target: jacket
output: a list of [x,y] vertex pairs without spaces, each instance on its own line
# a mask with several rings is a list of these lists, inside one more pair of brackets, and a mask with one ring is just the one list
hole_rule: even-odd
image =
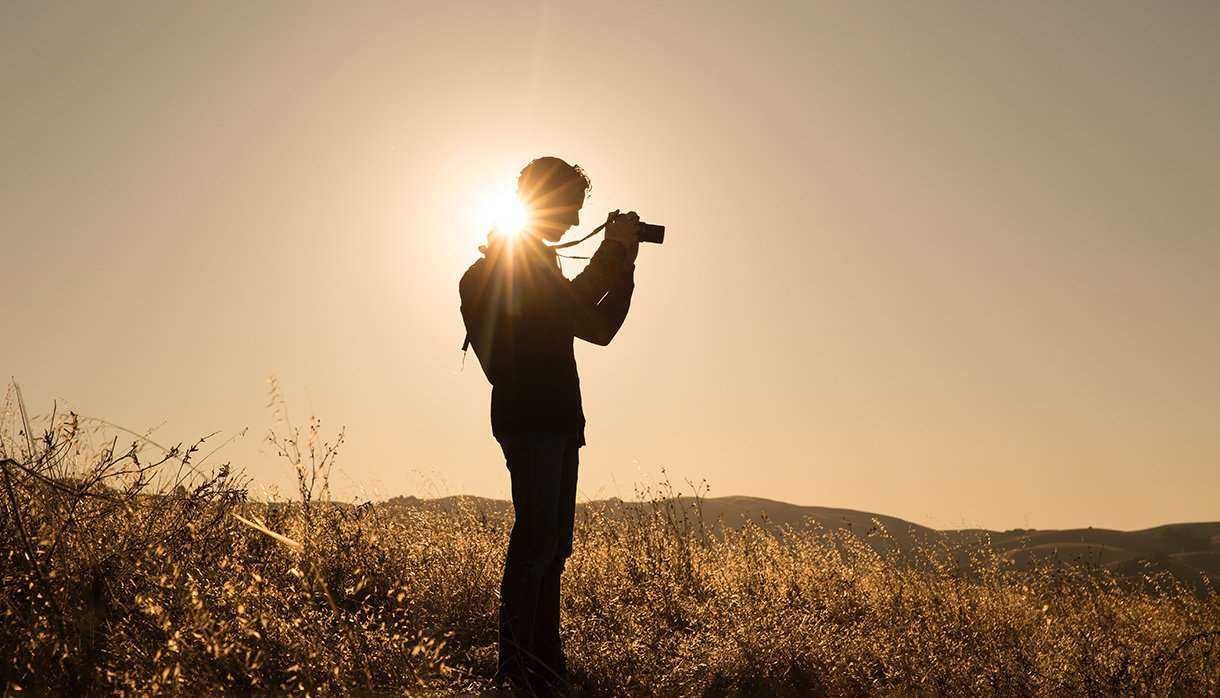
[[574,351],[575,337],[604,346],[611,341],[625,321],[634,287],[634,264],[624,268],[625,248],[617,241],[604,240],[584,270],[570,281],[562,275],[554,251],[534,236],[524,235],[509,240],[498,238],[484,249],[486,255],[470,266],[458,283],[462,314],[469,341],[491,386],[491,428],[494,436],[533,431],[575,432],[583,446],[585,423]]

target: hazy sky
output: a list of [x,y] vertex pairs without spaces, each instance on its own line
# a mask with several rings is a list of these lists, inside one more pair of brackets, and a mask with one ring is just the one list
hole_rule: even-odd
[[340,498],[467,493],[508,498],[508,474],[489,427],[489,388],[472,353],[461,372],[457,282],[485,233],[485,205],[530,158],[551,153],[582,165],[594,181],[582,231],[618,207],[669,227],[666,245],[641,250],[632,312],[610,348],[577,343],[590,444],[582,452],[578,498],[634,497],[636,485],[707,480],[712,496],[738,494],[883,512],[937,527],[1137,527],[1220,516],[1220,3],[689,3],[263,3],[3,3],[0,7],[0,290],[5,301],[0,373],[17,378],[34,410],[49,411],[52,400],[171,442],[251,430],[222,452],[265,488],[291,494],[292,472],[259,442],[272,422],[266,378],[280,379],[294,420],[320,415],[327,433],[348,426],[333,489]]

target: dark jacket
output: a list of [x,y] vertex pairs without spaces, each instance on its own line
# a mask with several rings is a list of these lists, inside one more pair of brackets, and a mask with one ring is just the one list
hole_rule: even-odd
[[607,345],[621,327],[628,310],[634,286],[634,265],[624,268],[625,249],[619,242],[604,240],[582,273],[569,280],[561,274],[554,251],[535,237],[524,234],[510,243],[501,239],[485,248],[485,256],[470,267],[459,282],[461,309],[469,340],[492,387],[491,410],[492,431],[495,436],[532,431],[562,431],[580,434],[579,443],[583,446],[585,421],[573,348],[575,336],[598,345]]

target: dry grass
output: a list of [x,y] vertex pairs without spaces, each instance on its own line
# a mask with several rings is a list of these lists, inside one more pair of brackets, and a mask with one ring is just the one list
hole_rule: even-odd
[[[226,466],[208,467],[202,445],[158,451],[144,439],[118,450],[116,441],[93,447],[94,435],[75,415],[48,416],[31,424],[12,388],[0,434],[0,559],[2,563],[1,680],[7,691],[62,694],[243,692],[444,694],[483,691],[494,668],[498,583],[510,522],[472,509],[456,513],[318,501],[339,443],[323,444],[316,428],[272,438],[300,474],[301,502],[271,505],[246,501],[244,486]],[[869,541],[847,535],[786,529],[780,537],[754,526],[710,535],[697,514],[699,498],[675,498],[666,490],[636,515],[585,508],[564,579],[564,633],[577,695],[1153,694],[1214,696],[1220,688],[1220,594],[1196,595],[1164,579],[1151,589],[1126,589],[1102,574],[1074,568],[1009,569],[1000,557],[981,550],[963,567],[960,556],[929,548],[912,560],[879,554]]]

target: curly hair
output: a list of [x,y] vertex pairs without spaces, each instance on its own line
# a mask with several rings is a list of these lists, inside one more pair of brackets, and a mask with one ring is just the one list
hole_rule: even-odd
[[517,183],[518,193],[555,191],[570,185],[579,185],[586,197],[591,191],[592,185],[588,176],[579,165],[570,164],[559,158],[551,156],[544,156],[531,161],[520,171]]

